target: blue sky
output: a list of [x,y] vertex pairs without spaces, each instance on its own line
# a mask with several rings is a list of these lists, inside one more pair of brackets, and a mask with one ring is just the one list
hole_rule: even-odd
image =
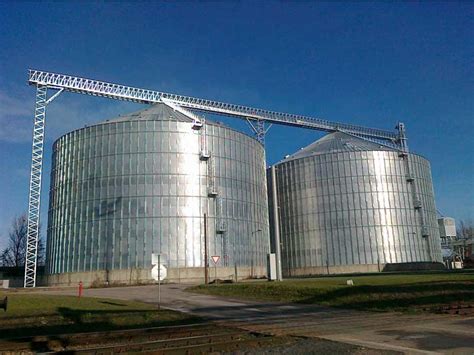
[[[474,6],[471,2],[373,3],[260,2],[256,1],[227,2],[137,3],[79,2],[31,3],[8,1],[0,4],[0,246],[4,245],[12,217],[26,211],[31,150],[30,145],[35,90],[27,85],[27,68],[65,73],[142,87],[276,110],[309,115],[339,121],[392,130],[398,120],[406,123],[411,150],[431,160],[437,207],[442,213],[460,219],[474,219],[474,147],[472,140],[474,131],[473,106],[474,80],[472,60],[474,56]],[[46,221],[52,141],[67,131],[137,109],[140,105],[65,93],[48,107],[46,155],[42,207],[43,231]],[[322,133],[302,129],[274,126],[267,137],[267,159],[270,164],[319,138]],[[238,128],[247,129],[241,121],[223,120]]]

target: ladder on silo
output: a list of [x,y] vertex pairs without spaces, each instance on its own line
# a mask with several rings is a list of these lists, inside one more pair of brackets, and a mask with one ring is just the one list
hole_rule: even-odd
[[215,167],[214,160],[212,156],[209,156],[208,161],[207,159],[208,177],[208,197],[214,198],[217,197],[218,193],[215,181]]
[[207,139],[207,126],[204,119],[201,119],[202,124],[199,130],[200,137],[199,146],[199,159],[207,164],[207,193],[208,197],[215,198],[218,194],[215,181],[215,167],[214,160],[208,148]]
[[215,228],[216,234],[221,235],[222,239],[222,244],[223,266],[227,266],[228,262],[227,251],[227,238],[226,234],[227,230],[227,222],[224,215],[223,199],[221,195],[216,198],[216,223]]
[[217,197],[216,200],[216,218],[217,216],[216,225],[216,233],[219,234],[224,234],[227,230],[227,225],[226,221],[224,217],[223,198],[221,197]]
[[210,157],[210,155],[207,144],[206,123],[204,118],[201,119],[200,140],[200,150],[199,154],[201,162],[202,161],[208,161]]
[[[409,155],[406,151],[400,151],[399,156],[405,163],[405,178],[406,182],[410,185],[411,193],[412,197],[413,207],[418,218],[421,228],[421,236],[426,239],[430,259],[432,259],[432,254],[430,240],[430,236],[427,228],[425,224],[425,220],[422,201],[420,196],[417,190],[417,186],[416,182],[415,177],[411,171]],[[405,127],[401,127],[402,132]]]

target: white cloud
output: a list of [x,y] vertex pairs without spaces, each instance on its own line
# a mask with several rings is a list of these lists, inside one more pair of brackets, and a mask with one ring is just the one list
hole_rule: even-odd
[[10,142],[19,142],[27,140],[31,140],[31,126],[30,128],[31,121],[26,118],[31,115],[31,111],[26,107],[25,102],[22,98],[9,96],[8,94],[0,91],[0,140]]
[[[46,125],[46,144],[50,145],[53,141],[63,134],[90,124],[101,122],[111,118],[143,108],[143,105],[133,104],[124,102],[68,93],[64,93],[47,106]],[[22,89],[9,91],[0,89],[0,141],[7,144],[22,143],[31,144],[34,112],[35,91],[32,87],[30,90]],[[9,207],[0,205],[0,251],[6,246],[11,219],[27,207],[21,204],[27,201],[19,201],[25,197],[18,194],[18,198],[10,203]],[[21,178],[27,180],[30,173],[29,166],[19,166],[11,171],[11,179]],[[46,225],[47,210],[43,207],[42,212],[43,224]],[[47,204],[45,198],[48,193],[43,190],[43,206]],[[18,188],[16,182],[11,181],[11,188]],[[46,230],[44,226],[42,236],[46,235]],[[5,191],[0,189],[2,196]]]
[[15,116],[28,115],[30,112],[24,105],[23,101],[19,98],[11,97],[4,93],[0,92],[0,115],[2,116],[8,111],[9,115]]
[[[140,109],[143,105],[65,92],[58,97],[47,107],[46,120],[46,141],[50,143],[62,135],[72,130],[111,118]],[[10,90],[0,87],[0,141],[12,143],[26,143],[31,142],[34,115],[35,93],[34,87],[17,87]],[[251,98],[250,102],[260,100],[259,95],[248,90],[224,89],[220,87],[213,90],[218,94],[218,98],[228,101],[224,97],[244,97]],[[155,87],[180,86],[175,84],[157,82]],[[209,95],[209,90],[204,90],[201,94],[205,97]],[[51,96],[54,92],[50,90],[47,96]]]
[[[73,94],[65,93],[58,97],[47,108],[46,121],[46,140],[49,142],[70,131],[90,124],[97,123],[116,116],[133,111],[142,106],[125,102],[100,99]],[[24,93],[16,96],[0,91],[0,141],[15,143],[30,142],[32,134],[34,111],[34,94],[27,95]]]

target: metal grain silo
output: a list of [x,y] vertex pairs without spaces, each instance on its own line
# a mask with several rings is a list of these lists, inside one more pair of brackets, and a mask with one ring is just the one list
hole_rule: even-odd
[[92,283],[139,283],[149,281],[153,253],[161,253],[161,260],[167,270],[167,281],[202,281],[204,277],[204,213],[207,217],[208,256],[220,256],[218,278],[238,277],[261,276],[265,274],[266,256],[269,250],[269,234],[265,172],[265,156],[263,146],[253,138],[230,128],[208,121],[202,128],[194,126],[191,118],[162,103],[150,108],[112,120],[71,132],[61,137],[54,143],[51,179],[47,247],[47,280],[49,284]]
[[285,159],[274,166],[276,182],[276,195],[270,198],[270,204],[277,202],[281,238],[282,268],[284,275],[290,276],[333,273],[378,271],[389,269],[395,265],[402,268],[435,266],[442,261],[436,212],[429,161],[418,155],[400,152],[338,131],[324,137]]

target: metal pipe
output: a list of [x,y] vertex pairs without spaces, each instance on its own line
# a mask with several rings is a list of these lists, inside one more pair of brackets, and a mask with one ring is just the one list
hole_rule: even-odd
[[276,170],[274,166],[271,167],[272,189],[273,211],[274,233],[274,237],[275,253],[277,268],[277,280],[282,281],[281,253],[280,236],[279,222],[278,199],[277,195],[276,178]]

